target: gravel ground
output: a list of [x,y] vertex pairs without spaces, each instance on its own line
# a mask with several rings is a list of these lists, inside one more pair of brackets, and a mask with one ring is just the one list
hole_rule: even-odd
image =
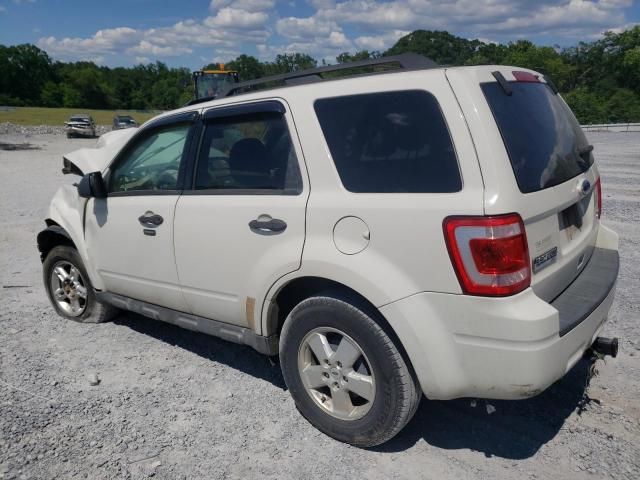
[[[49,126],[51,125],[28,126],[18,125],[8,122],[0,123],[0,135],[23,135],[28,137],[37,136],[48,134],[61,135],[65,135],[65,128],[61,125]],[[98,136],[111,131],[111,126],[100,125],[96,125],[96,132]]]
[[619,358],[598,363],[599,374],[585,392],[588,364],[583,360],[563,379],[535,399],[510,402],[463,399],[445,402],[423,400],[415,417],[399,436],[379,448],[364,450],[343,445],[316,431],[299,415],[285,387],[279,368],[253,350],[130,314],[122,314],[113,323],[84,325],[59,319],[48,304],[43,288],[35,235],[42,228],[49,200],[60,184],[71,179],[61,176],[61,154],[92,144],[96,140],[68,139],[50,127],[16,127],[0,125],[0,144],[29,144],[33,150],[0,151],[0,410],[0,479],[137,478],[185,479],[242,478],[302,479],[328,478],[415,479],[611,478],[635,480],[640,478],[640,346],[638,321],[640,308],[640,134],[589,133],[601,166],[604,195],[604,222],[620,232],[622,264],[617,295],[605,333],[622,339]]

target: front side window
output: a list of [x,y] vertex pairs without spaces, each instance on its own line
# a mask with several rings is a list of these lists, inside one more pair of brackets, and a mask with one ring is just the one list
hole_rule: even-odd
[[433,95],[425,91],[410,90],[395,92],[386,92],[320,99],[315,102],[315,110],[332,157],[341,180],[347,190],[358,193],[442,193],[460,191],[462,184],[457,159],[448,129],[437,101]]
[[291,194],[299,194],[301,187],[301,180],[298,163],[284,115],[277,112],[266,112],[211,119],[206,125],[198,160],[195,184],[195,190],[218,190],[222,191],[257,190],[268,192]]
[[110,175],[109,192],[149,191],[178,190],[178,177],[190,124],[179,124],[161,128],[142,136],[132,147],[127,150]]

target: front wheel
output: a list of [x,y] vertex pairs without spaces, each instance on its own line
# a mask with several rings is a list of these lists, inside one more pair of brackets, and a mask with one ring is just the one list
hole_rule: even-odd
[[322,296],[306,299],[293,309],[283,327],[280,343],[280,357],[284,378],[297,407],[304,417],[317,428],[335,439],[360,447],[369,447],[381,444],[395,436],[414,415],[421,397],[421,391],[410,366],[386,332],[365,310],[337,297]]
[[59,315],[65,318],[84,323],[100,323],[111,319],[117,312],[117,308],[98,302],[81,258],[76,249],[68,246],[56,246],[48,253],[43,264],[43,280],[49,298],[54,308]]

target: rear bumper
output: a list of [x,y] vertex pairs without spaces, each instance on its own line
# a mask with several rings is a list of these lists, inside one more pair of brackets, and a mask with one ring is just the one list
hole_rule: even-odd
[[492,298],[432,293],[418,294],[382,307],[381,310],[400,338],[411,360],[425,395],[433,399],[447,399],[463,397],[476,397],[500,399],[515,399],[531,397],[541,392],[569,371],[591,345],[601,330],[613,301],[618,268],[617,235],[602,225],[597,248],[585,269],[569,288],[551,303],[543,301],[530,289],[512,297]]

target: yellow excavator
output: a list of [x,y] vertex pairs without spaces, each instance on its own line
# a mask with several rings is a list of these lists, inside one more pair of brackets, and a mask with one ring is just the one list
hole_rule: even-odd
[[214,98],[220,93],[239,81],[238,72],[234,70],[226,70],[224,64],[219,64],[219,69],[215,70],[207,70],[203,69],[198,71],[193,71],[194,91],[194,99],[198,100],[206,98]]

